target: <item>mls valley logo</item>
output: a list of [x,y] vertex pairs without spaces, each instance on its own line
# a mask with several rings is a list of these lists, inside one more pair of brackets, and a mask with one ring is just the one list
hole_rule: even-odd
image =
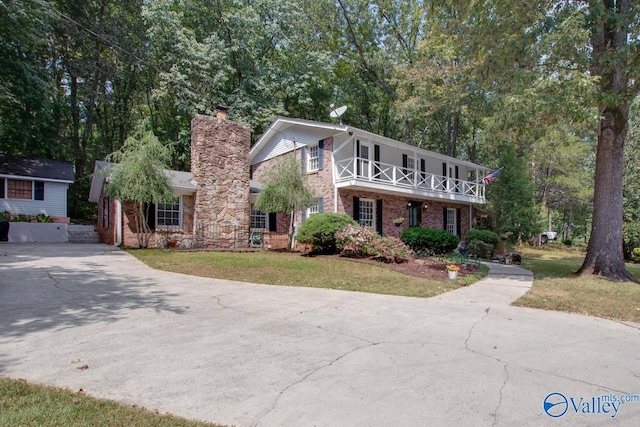
[[639,396],[618,396],[614,394],[602,395],[602,396],[586,398],[582,397],[567,397],[561,393],[557,392],[553,392],[546,396],[543,402],[543,408],[546,414],[551,417],[556,418],[562,417],[568,412],[578,414],[599,414],[608,415],[612,418],[616,417],[622,403],[628,401],[638,401],[634,399],[624,399],[627,397],[632,397],[639,398]]

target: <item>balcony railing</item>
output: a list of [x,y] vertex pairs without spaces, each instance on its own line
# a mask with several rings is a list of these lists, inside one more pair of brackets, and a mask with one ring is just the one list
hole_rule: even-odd
[[350,158],[336,162],[336,183],[354,180],[362,182],[379,183],[403,188],[421,190],[425,192],[461,195],[484,200],[484,184],[456,179],[421,171],[361,158]]

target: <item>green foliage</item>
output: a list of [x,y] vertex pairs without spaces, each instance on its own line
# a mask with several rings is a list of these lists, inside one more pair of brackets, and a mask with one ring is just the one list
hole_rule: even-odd
[[495,251],[495,245],[490,244],[479,240],[475,240],[469,243],[469,249],[470,253],[478,257],[478,258],[491,259],[493,258]]
[[3,212],[0,212],[0,219],[2,219],[6,221],[9,221],[11,216],[9,212],[5,211],[1,211]]
[[515,149],[510,146],[505,146],[499,162],[504,168],[499,177],[487,186],[489,203],[496,230],[501,234],[509,234],[512,242],[519,241],[539,232],[539,227],[537,219],[537,210],[533,201],[533,186],[526,163],[523,158],[517,155]]
[[499,236],[495,233],[489,230],[473,229],[468,231],[467,238],[470,243],[475,241],[479,241],[495,246],[499,243]]
[[15,215],[9,220],[12,222],[31,222],[31,218],[29,215],[23,214],[17,214],[19,215]]
[[415,252],[420,254],[441,255],[447,254],[455,249],[459,243],[458,237],[444,230],[434,229],[430,229],[419,227],[411,227],[402,231],[400,237],[401,241],[411,248]]
[[312,245],[312,252],[330,254],[339,252],[336,239],[336,234],[342,230],[348,225],[354,225],[358,224],[348,215],[339,213],[320,213],[309,216],[300,226],[298,230],[297,237],[298,242]]
[[293,248],[293,240],[294,214],[299,211],[313,204],[316,200],[307,182],[307,177],[303,172],[299,161],[294,156],[285,156],[268,171],[265,176],[266,184],[263,189],[259,193],[255,203],[255,208],[260,211],[268,213],[277,212],[282,212],[290,215],[289,232],[289,245]]
[[44,213],[40,213],[36,215],[35,216],[36,222],[41,223],[53,223],[53,218]]
[[564,239],[563,242],[564,245],[569,246],[573,246],[574,242],[573,239]]
[[135,207],[134,212],[139,247],[147,247],[149,242],[150,230],[147,224],[148,213],[145,204],[154,203],[171,203],[175,198],[166,173],[167,162],[170,158],[170,151],[168,147],[161,143],[151,130],[146,129],[146,122],[141,122],[133,135],[126,140],[122,148],[108,156],[108,160],[116,163],[105,170],[109,183],[105,192],[112,198],[134,202]]
[[625,157],[623,179],[623,245],[624,257],[628,260],[632,259],[634,248],[640,247],[640,101],[635,101],[632,106],[630,113],[629,128],[625,150]]

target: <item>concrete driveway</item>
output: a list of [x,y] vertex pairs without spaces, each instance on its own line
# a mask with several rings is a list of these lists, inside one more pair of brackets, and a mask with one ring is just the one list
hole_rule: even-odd
[[[532,275],[516,267],[498,266],[483,282],[429,300],[328,290],[271,286],[201,278],[152,270],[122,251],[103,245],[43,244],[5,244],[0,247],[0,375],[64,387],[181,416],[239,426],[436,426],[639,425],[640,401],[619,403],[620,399],[634,400],[640,393],[640,326],[578,315],[509,307],[509,303],[530,287]],[[76,369],[86,363],[90,369]]]

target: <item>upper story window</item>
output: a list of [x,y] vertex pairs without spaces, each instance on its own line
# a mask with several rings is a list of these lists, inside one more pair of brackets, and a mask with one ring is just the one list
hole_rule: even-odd
[[319,160],[319,145],[308,146],[307,153],[307,171],[310,172],[316,171],[320,169]]
[[44,200],[44,181],[39,181],[8,179],[0,178],[0,198],[16,199],[23,200]]
[[156,206],[156,228],[179,228],[181,225],[181,198],[177,197],[172,203],[158,203]]

